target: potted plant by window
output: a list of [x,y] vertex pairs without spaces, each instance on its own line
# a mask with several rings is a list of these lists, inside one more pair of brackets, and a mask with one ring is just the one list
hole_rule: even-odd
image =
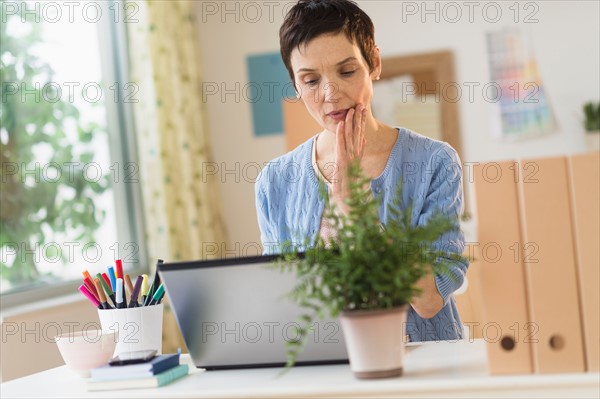
[[[288,367],[293,365],[309,334],[310,329],[317,317],[322,317],[327,310],[332,318],[339,316],[353,373],[358,378],[376,378],[398,376],[402,375],[407,312],[411,299],[420,293],[416,283],[429,272],[446,273],[452,261],[467,261],[465,257],[449,252],[434,249],[433,243],[445,233],[459,227],[459,221],[437,212],[425,225],[416,226],[411,223],[411,204],[405,207],[399,202],[390,206],[391,217],[385,227],[379,223],[379,199],[363,188],[369,184],[357,163],[349,167],[350,193],[347,203],[349,208],[347,215],[340,215],[326,195],[327,191],[323,185],[321,191],[325,199],[325,216],[331,220],[338,234],[326,241],[319,236],[313,246],[309,246],[301,256],[290,246],[276,267],[284,271],[297,273],[298,283],[289,296],[307,311],[302,314],[296,340],[288,342]],[[396,198],[401,198],[401,186]]]
[[600,151],[600,102],[596,103],[592,102],[584,103],[583,109],[584,113],[584,127],[586,131],[586,140],[588,149],[592,151]]

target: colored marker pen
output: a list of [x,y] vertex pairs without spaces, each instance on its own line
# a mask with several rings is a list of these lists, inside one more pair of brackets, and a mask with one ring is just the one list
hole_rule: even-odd
[[[158,273],[158,267],[156,267],[153,280],[149,288],[148,296],[145,301],[143,306],[147,306],[161,283],[160,277]],[[159,259],[157,263],[163,263],[163,260]]]
[[109,277],[106,273],[97,273],[97,276],[100,277],[99,275],[101,275],[102,278],[110,288],[111,284]]
[[83,281],[84,284],[90,293],[98,300],[99,300],[99,298],[98,293],[97,293],[93,283],[90,279],[86,278]]
[[116,277],[119,278],[124,278],[123,270],[122,261],[121,259],[118,259],[115,261],[116,265]]
[[130,300],[131,302],[131,297],[133,293],[133,286],[129,275],[127,274],[125,274],[124,278],[124,282],[126,290],[126,291],[129,295]]
[[123,300],[123,308],[127,308],[127,299],[126,290],[126,286],[124,278],[121,278],[122,283],[121,283],[123,286],[122,296]]
[[157,304],[162,298],[164,294],[164,288],[163,284],[161,284],[156,291],[153,296],[148,305],[149,306]]
[[112,309],[112,308],[108,303],[103,289],[101,283],[100,278],[96,277],[95,279],[94,277],[94,284],[99,295],[99,299],[103,309]]
[[102,276],[102,280],[101,278],[100,281],[104,289],[104,290],[111,300],[114,306],[116,307],[116,301],[115,296],[110,286],[109,282],[107,282],[108,278],[104,272],[102,275],[98,272],[97,277],[98,277]]
[[145,274],[143,274],[142,291],[142,295],[141,306],[144,306],[148,293],[148,276]]
[[115,291],[116,291],[116,278],[117,278],[115,274],[114,269],[112,266],[109,266],[108,269],[108,274],[110,281],[112,290]]
[[84,279],[87,277],[91,280],[93,281],[93,279],[89,272],[87,271],[89,270],[85,270],[82,272]]
[[102,308],[101,304],[100,303],[89,291],[86,286],[82,284],[79,288],[80,292],[82,292],[94,306],[100,309]]
[[137,307],[139,306],[138,299],[139,294],[142,287],[142,283],[144,279],[142,275],[139,275],[136,280],[130,299],[129,308]]
[[123,284],[123,279],[119,278],[117,278],[116,283],[117,288],[116,291],[116,301],[117,309],[121,309],[125,307],[124,299]]

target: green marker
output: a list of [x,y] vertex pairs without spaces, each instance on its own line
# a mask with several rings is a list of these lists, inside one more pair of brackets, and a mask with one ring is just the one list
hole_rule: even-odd
[[164,286],[162,283],[158,288],[154,294],[154,295],[148,305],[149,306],[157,304],[161,301],[164,294]]
[[116,300],[113,292],[110,286],[107,282],[108,276],[107,276],[105,280],[104,276],[100,273],[96,273],[98,274],[96,275],[99,279],[105,292],[110,298],[112,302],[114,307],[116,308]]

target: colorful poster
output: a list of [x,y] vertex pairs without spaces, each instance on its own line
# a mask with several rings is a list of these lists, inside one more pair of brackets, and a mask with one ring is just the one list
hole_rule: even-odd
[[533,49],[531,33],[525,34],[520,28],[507,28],[502,30],[487,33],[487,42],[491,81],[484,91],[487,101],[493,104],[494,108],[493,119],[493,132],[495,136],[505,138],[521,138],[546,134],[555,130],[557,126],[548,95],[539,73]]

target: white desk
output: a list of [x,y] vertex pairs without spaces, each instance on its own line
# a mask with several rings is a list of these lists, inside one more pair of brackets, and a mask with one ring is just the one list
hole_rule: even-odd
[[[97,392],[86,392],[85,381],[64,366],[5,383],[0,386],[0,398],[23,397],[76,397],[80,398],[95,397],[157,398],[282,397],[457,397],[600,397],[600,373],[543,375],[490,376],[487,369],[485,345],[482,340],[453,342],[428,343],[409,349],[405,363],[405,375],[399,378],[376,380],[358,380],[354,378],[348,365],[297,367],[282,377],[278,377],[279,368],[218,371],[205,371],[192,368],[191,375],[164,387],[155,389]],[[191,365],[189,356],[184,355],[181,360]]]

